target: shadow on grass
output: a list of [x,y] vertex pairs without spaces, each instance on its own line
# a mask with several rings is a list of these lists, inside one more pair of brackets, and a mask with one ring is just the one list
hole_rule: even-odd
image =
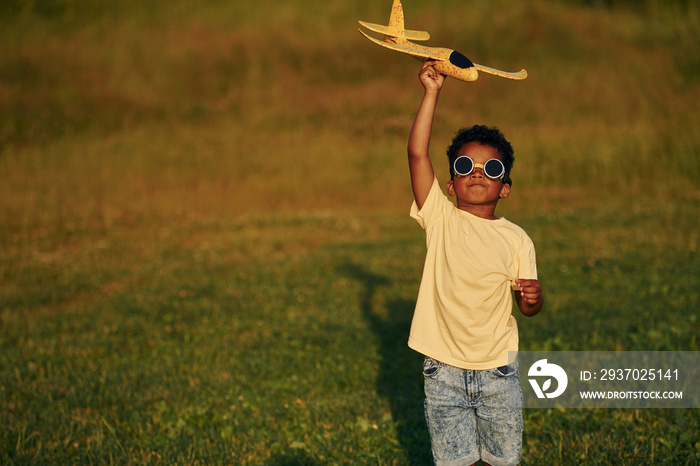
[[427,427],[424,420],[423,405],[424,396],[423,389],[422,363],[423,357],[408,347],[407,343],[415,302],[401,299],[384,303],[384,309],[378,310],[374,302],[380,288],[391,284],[391,279],[385,276],[373,273],[356,264],[346,263],[340,269],[341,274],[358,281],[363,285],[360,298],[363,315],[380,344],[380,366],[377,381],[377,393],[389,401],[393,421],[396,425],[399,442],[411,465],[433,464]]

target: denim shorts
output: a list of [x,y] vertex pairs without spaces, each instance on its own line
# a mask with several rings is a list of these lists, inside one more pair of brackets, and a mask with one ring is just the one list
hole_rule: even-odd
[[517,465],[520,461],[523,425],[522,410],[522,392],[520,386],[517,361],[510,365],[488,370],[468,370],[454,367],[426,357],[423,368],[425,385],[425,415],[430,434],[433,455],[436,465],[471,465],[480,459],[491,465]]

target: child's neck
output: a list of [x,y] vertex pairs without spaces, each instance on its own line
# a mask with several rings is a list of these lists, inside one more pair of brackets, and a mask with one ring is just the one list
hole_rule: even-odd
[[465,205],[460,205],[458,200],[458,209],[465,211],[477,217],[489,220],[497,220],[501,218],[495,215],[495,205],[473,205],[469,204]]

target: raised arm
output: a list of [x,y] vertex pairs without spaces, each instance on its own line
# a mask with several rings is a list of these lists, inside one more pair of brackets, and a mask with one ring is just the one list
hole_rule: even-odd
[[421,69],[419,77],[425,89],[424,95],[411,130],[408,143],[408,158],[412,187],[415,201],[419,210],[423,206],[432,186],[435,176],[429,156],[429,148],[434,116],[440,92],[446,76],[439,73],[432,67],[435,61],[427,60]]

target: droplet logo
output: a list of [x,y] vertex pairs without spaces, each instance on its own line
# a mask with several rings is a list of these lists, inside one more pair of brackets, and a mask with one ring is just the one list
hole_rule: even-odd
[[[538,398],[555,398],[561,395],[565,390],[568,384],[568,378],[566,372],[558,365],[547,362],[547,359],[542,359],[535,362],[530,368],[528,372],[528,377],[547,377],[540,388],[537,379],[528,378],[529,381]],[[558,382],[556,388],[553,392],[548,392],[552,384],[552,378]]]

